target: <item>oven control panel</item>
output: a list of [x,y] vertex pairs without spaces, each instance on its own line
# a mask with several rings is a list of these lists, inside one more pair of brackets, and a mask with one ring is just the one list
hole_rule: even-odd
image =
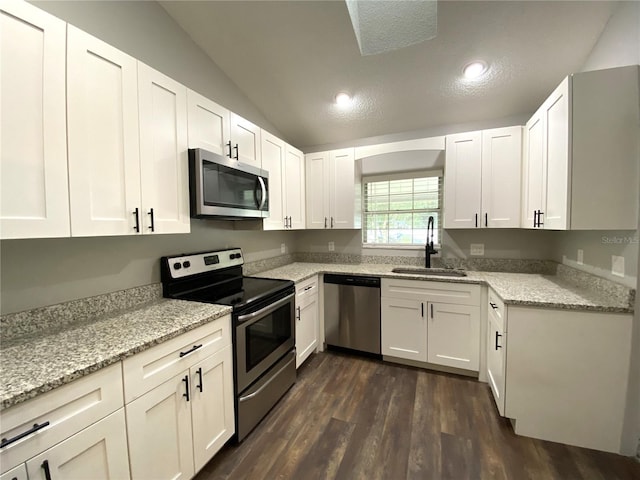
[[185,254],[180,256],[170,257],[164,257],[162,260],[166,262],[172,278],[182,278],[198,274],[222,269],[230,267],[243,265],[244,259],[240,248],[209,252],[204,252],[193,254]]

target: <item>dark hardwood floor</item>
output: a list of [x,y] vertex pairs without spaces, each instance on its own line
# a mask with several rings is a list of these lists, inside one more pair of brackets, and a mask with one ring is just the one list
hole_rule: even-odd
[[313,355],[298,372],[298,381],[256,429],[240,445],[228,445],[197,475],[196,480],[233,479],[381,479],[390,480],[413,479],[582,479],[589,480],[640,479],[640,464],[631,458],[514,435],[508,420],[499,417],[488,386],[473,379],[400,366],[360,357],[330,352]]

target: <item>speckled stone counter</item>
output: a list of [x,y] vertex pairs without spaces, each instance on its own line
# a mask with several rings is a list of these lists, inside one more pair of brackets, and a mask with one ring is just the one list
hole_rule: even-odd
[[576,310],[588,310],[624,313],[632,313],[634,304],[634,291],[622,286],[618,288],[614,286],[607,290],[603,290],[602,284],[595,281],[593,288],[588,288],[587,283],[577,284],[566,272],[559,270],[562,275],[548,275],[525,273],[514,273],[467,271],[467,277],[446,277],[431,275],[398,274],[391,271],[396,265],[370,264],[356,264],[306,263],[298,262],[274,269],[254,274],[256,276],[271,278],[286,279],[298,282],[320,273],[341,273],[357,275],[372,275],[389,278],[403,278],[416,280],[482,284],[490,285],[506,304]]
[[99,317],[72,323],[65,322],[59,325],[57,331],[51,328],[45,330],[23,329],[20,336],[2,336],[2,347],[0,351],[0,409],[5,409],[126,358],[179,335],[231,312],[231,307],[169,299],[157,299]]

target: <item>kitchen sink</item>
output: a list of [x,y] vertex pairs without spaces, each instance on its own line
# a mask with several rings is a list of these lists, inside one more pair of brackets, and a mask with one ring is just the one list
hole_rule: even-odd
[[443,276],[450,277],[463,277],[467,276],[466,272],[459,270],[446,269],[438,268],[415,268],[397,267],[392,269],[393,273],[407,274],[422,275]]

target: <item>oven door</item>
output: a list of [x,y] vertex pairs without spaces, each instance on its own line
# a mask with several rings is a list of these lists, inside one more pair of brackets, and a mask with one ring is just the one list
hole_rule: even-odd
[[263,374],[283,356],[295,346],[294,318],[294,294],[291,294],[254,312],[241,314],[235,318],[236,340],[237,393],[239,394]]
[[195,208],[195,216],[213,216],[253,218],[268,217],[269,204],[268,185],[268,172],[258,168],[235,161],[201,149],[189,150],[190,158],[190,177],[192,200],[192,208]]

